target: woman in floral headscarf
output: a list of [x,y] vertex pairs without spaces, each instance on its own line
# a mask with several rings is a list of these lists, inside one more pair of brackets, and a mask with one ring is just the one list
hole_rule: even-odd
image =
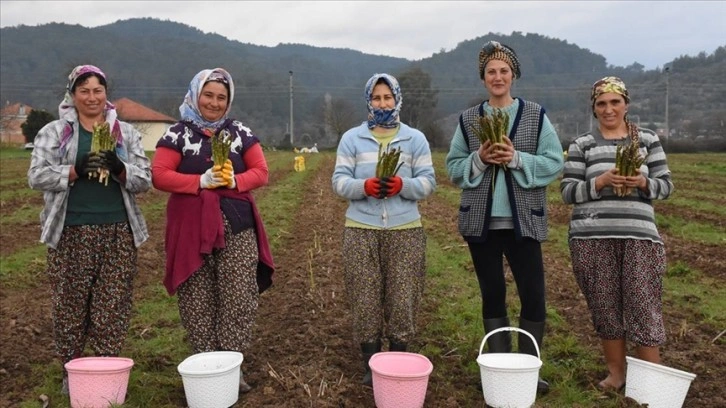
[[[402,94],[398,82],[393,76],[383,73],[373,75],[366,83],[364,94],[369,112],[367,121],[343,134],[337,150],[337,160],[332,179],[332,187],[336,194],[348,200],[343,240],[344,270],[347,295],[352,308],[354,332],[361,346],[365,371],[363,383],[371,386],[371,373],[368,362],[372,355],[381,350],[382,337],[388,337],[390,351],[406,351],[408,343],[414,339],[418,309],[424,288],[426,239],[417,203],[434,192],[436,183],[429,145],[423,133],[400,122],[399,115],[402,103]],[[395,150],[400,150],[400,167],[395,175],[381,176],[375,173],[380,152]]]
[[[228,117],[234,96],[234,85],[231,75],[222,68],[201,70],[192,80],[180,108],[181,120],[170,127],[158,141],[152,167],[154,187],[171,193],[167,206],[166,245],[166,274],[164,283],[169,294],[178,294],[178,303],[181,319],[194,352],[231,351],[246,352],[252,340],[252,331],[258,307],[259,294],[270,286],[274,266],[263,224],[250,191],[268,184],[268,167],[259,141],[243,123]],[[225,137],[230,144],[225,164],[214,165],[212,154],[212,137]],[[251,388],[240,374],[240,392],[247,392]]]
[[[665,342],[665,332],[662,315],[662,277],[666,269],[665,247],[656,227],[652,199],[667,199],[674,189],[662,146],[656,133],[639,127],[627,119],[630,97],[623,81],[616,77],[606,77],[594,83],[591,93],[592,112],[598,122],[598,127],[574,140],[569,148],[560,191],[566,204],[574,204],[569,231],[569,242],[574,274],[590,309],[595,330],[601,339],[608,375],[597,387],[604,390],[619,390],[625,385],[626,355],[626,338],[636,344],[637,358],[656,363],[660,361],[659,346]],[[634,143],[644,161],[634,175],[620,174],[615,165],[618,146]],[[617,192],[623,189],[630,189],[626,195]]]
[[[45,206],[41,214],[41,239],[48,247],[48,274],[52,292],[54,339],[62,364],[79,357],[88,343],[97,355],[112,356],[120,353],[128,329],[131,310],[133,280],[137,273],[137,249],[148,237],[145,221],[135,200],[135,195],[147,191],[151,185],[150,165],[142,146],[140,133],[131,125],[118,120],[114,106],[107,99],[107,82],[105,74],[94,65],[81,65],[69,74],[65,97],[59,107],[59,119],[44,126],[35,138],[28,178],[30,187],[44,192]],[[114,149],[91,153],[93,125],[105,123],[109,125],[110,132],[116,141]],[[111,174],[108,183],[100,183],[97,175],[101,169]],[[67,393],[67,377],[64,369],[63,392]]]
[[[487,100],[464,111],[460,116],[446,160],[449,177],[462,191],[459,213],[459,232],[468,244],[481,293],[483,324],[486,333],[510,325],[506,301],[506,285],[503,262],[506,257],[517,287],[521,305],[519,327],[533,335],[542,350],[546,314],[544,270],[541,247],[548,234],[546,192],[547,186],[557,179],[562,169],[563,157],[559,139],[542,106],[533,102],[513,97],[511,91],[514,80],[521,77],[519,60],[513,49],[496,41],[490,41],[483,46],[479,53],[479,76],[489,95]],[[502,143],[481,142],[477,134],[481,128],[479,120],[484,115],[491,115],[497,108],[510,117]],[[489,352],[504,353],[511,351],[511,336],[507,330],[490,336],[487,342]],[[520,333],[518,340],[520,352],[537,356],[537,350],[528,336]],[[548,392],[549,384],[540,378],[537,389],[541,393]]]

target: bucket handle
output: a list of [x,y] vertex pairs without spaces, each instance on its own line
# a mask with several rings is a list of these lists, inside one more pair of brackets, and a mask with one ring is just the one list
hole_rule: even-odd
[[537,343],[533,336],[528,332],[522,329],[515,327],[501,327],[490,332],[486,334],[481,343],[479,351],[479,355],[481,355],[483,350],[484,345],[486,344],[486,340],[492,335],[502,331],[515,331],[526,334],[530,338],[534,345],[537,355],[538,359],[541,359],[540,355],[540,351]]

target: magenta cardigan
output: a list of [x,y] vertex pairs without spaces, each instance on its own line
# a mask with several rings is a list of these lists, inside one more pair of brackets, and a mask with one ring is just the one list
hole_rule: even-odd
[[197,195],[171,193],[167,206],[167,219],[165,243],[166,257],[166,270],[164,284],[170,296],[176,293],[177,288],[202,266],[204,255],[212,253],[213,248],[225,248],[224,227],[220,202],[221,196],[250,202],[254,217],[259,259],[257,270],[257,281],[260,294],[272,285],[272,277],[275,267],[264,226],[251,193],[224,189],[204,189]]

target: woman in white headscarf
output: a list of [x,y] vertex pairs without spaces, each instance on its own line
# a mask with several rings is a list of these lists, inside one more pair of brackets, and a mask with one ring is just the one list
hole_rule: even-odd
[[[154,187],[171,193],[167,207],[166,244],[166,274],[164,282],[169,294],[177,294],[180,316],[195,353],[226,350],[245,353],[252,340],[252,330],[257,314],[259,294],[270,286],[274,266],[263,224],[251,191],[268,183],[268,167],[259,141],[243,123],[228,117],[234,96],[234,85],[231,75],[222,68],[202,70],[193,78],[180,109],[181,120],[170,127],[158,142],[152,165]],[[214,165],[212,154],[212,138],[225,134],[231,145],[224,164]],[[241,374],[239,391],[248,392],[251,388]]]
[[[43,127],[35,138],[28,178],[30,187],[44,192],[45,205],[41,215],[41,241],[48,246],[48,274],[52,292],[54,337],[57,352],[63,364],[80,356],[88,343],[97,355],[114,356],[121,351],[128,330],[132,304],[133,279],[137,274],[137,248],[149,238],[145,222],[134,196],[147,191],[151,185],[150,164],[142,147],[140,134],[132,125],[118,120],[114,106],[107,99],[107,82],[105,74],[93,65],[80,65],[69,74],[65,97],[59,107],[59,118]],[[110,150],[91,152],[91,145],[94,126],[106,122],[116,145]],[[98,173],[107,173],[110,177],[103,183],[99,182]],[[67,393],[67,376],[64,371],[62,392]]]
[[[423,133],[400,122],[399,115],[402,103],[402,94],[397,80],[389,74],[375,74],[366,83],[365,94],[368,110],[368,120],[344,133],[338,146],[336,166],[332,178],[333,191],[348,200],[343,241],[346,292],[352,309],[355,334],[360,343],[365,370],[363,383],[371,386],[372,378],[368,362],[372,355],[381,350],[381,339],[387,336],[390,351],[406,351],[409,342],[414,339],[419,306],[424,289],[426,240],[417,203],[434,192],[436,186],[434,170],[428,141]],[[376,173],[379,151],[401,150],[397,173],[383,177]]]

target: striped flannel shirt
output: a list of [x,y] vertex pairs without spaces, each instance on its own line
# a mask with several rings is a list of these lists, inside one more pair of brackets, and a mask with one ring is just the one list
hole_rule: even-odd
[[625,197],[620,197],[608,186],[596,192],[594,178],[614,167],[617,146],[618,142],[604,139],[598,130],[578,137],[570,145],[561,184],[561,194],[565,203],[574,205],[569,227],[569,239],[582,239],[631,238],[663,243],[657,230],[652,200],[657,199],[665,199],[673,192],[674,188],[663,148],[656,134],[646,129],[640,129],[640,154],[646,159],[639,171],[647,178],[648,195],[637,189]]
[[[33,189],[43,191],[45,205],[40,215],[41,231],[40,241],[52,248],[56,248],[60,240],[64,225],[69,194],[72,183],[69,182],[70,170],[76,161],[79,136],[78,124],[64,119],[60,119],[49,123],[40,130],[36,136],[29,169],[27,174],[29,186]],[[150,161],[146,156],[141,141],[141,134],[130,124],[119,121],[123,139],[123,146],[116,149],[125,167],[126,173],[125,182],[121,183],[121,190],[130,226],[133,232],[135,247],[139,246],[149,238],[146,224],[140,209],[136,202],[135,194],[146,192],[151,186],[151,176]],[[66,122],[73,126],[73,135],[63,153],[60,148],[60,139]]]

